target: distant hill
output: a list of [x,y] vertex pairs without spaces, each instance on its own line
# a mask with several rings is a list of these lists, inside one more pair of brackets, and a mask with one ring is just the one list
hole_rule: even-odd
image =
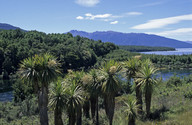
[[79,35],[83,37],[85,37],[96,40],[101,40],[104,42],[111,42],[116,44],[117,45],[128,45],[145,46],[152,46],[165,47],[182,48],[192,48],[192,44],[187,43],[182,41],[177,40],[163,37],[155,35],[150,34],[138,33],[124,33],[111,31],[101,32],[98,31],[91,33],[86,32],[82,31],[72,30],[69,32],[73,34],[73,36]]
[[184,41],[187,43],[192,44],[192,41]]
[[20,29],[24,31],[24,30],[18,27],[13,26],[9,24],[4,23],[0,23],[0,29],[7,30],[11,30],[9,29],[15,30],[16,29]]

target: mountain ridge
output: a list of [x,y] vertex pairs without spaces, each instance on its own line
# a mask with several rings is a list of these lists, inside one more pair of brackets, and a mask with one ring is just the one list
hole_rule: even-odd
[[[104,42],[111,42],[117,45],[126,45],[145,46],[165,47],[180,48],[192,48],[192,44],[188,42],[184,41],[181,41],[156,35],[152,34],[138,33],[125,33],[113,31],[97,31],[90,33],[92,32],[81,31],[75,30],[71,30],[70,33],[74,36],[80,35],[80,36],[95,40],[101,40]],[[0,23],[0,29],[7,30],[14,29],[12,30],[18,29],[22,29],[20,30],[27,31],[18,27],[5,23]]]
[[10,30],[21,29],[21,30],[26,31],[18,27],[5,23],[0,23],[0,29],[6,30]]
[[117,45],[128,45],[145,46],[155,46],[165,47],[182,48],[192,48],[192,44],[187,43],[183,41],[180,41],[175,39],[167,38],[165,37],[152,34],[138,33],[125,33],[113,31],[98,31],[90,33],[88,32],[75,30],[71,30],[70,33],[75,36],[79,35],[83,37],[88,37],[86,38],[97,40],[101,40],[104,42],[111,42],[116,44]]

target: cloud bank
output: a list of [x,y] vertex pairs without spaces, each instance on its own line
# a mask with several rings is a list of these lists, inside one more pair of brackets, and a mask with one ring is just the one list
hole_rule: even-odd
[[190,15],[184,15],[172,17],[158,19],[150,20],[146,23],[134,26],[134,27],[131,28],[133,29],[152,29],[161,28],[171,24],[175,24],[180,22],[183,21],[192,20],[192,14],[188,14]]
[[148,34],[152,34],[168,37],[173,38],[177,38],[179,40],[181,37],[182,39],[180,40],[187,40],[185,41],[189,40],[192,41],[192,34],[191,36],[192,32],[192,28],[180,28],[178,29],[165,31],[159,32],[145,32]]
[[158,32],[148,32],[146,33],[159,35],[165,36],[174,35],[181,35],[187,33],[191,33],[192,35],[192,28],[181,28],[173,30]]

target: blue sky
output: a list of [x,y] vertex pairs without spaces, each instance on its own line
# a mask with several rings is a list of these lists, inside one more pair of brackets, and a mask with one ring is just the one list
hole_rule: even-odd
[[110,31],[108,30],[130,33],[130,32],[141,33],[157,34],[158,35],[176,39],[185,41],[189,40],[192,41],[192,0],[0,0],[0,23],[7,23],[28,30],[36,30],[48,33],[63,33],[67,32],[71,30],[80,30],[89,32],[100,31]]

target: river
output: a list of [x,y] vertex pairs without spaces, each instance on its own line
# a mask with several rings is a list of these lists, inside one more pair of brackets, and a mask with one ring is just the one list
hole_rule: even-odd
[[163,55],[188,55],[192,54],[192,48],[176,48],[176,50],[174,51],[157,51],[143,52],[139,52],[145,54],[150,54]]

